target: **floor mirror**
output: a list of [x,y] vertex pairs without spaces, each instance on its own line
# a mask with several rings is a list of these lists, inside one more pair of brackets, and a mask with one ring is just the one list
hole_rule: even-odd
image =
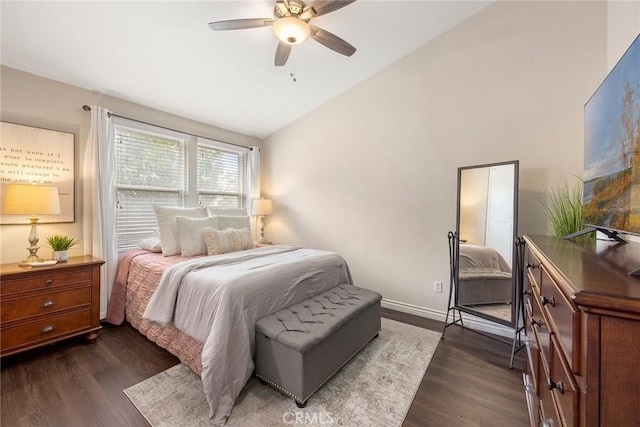
[[[520,268],[521,258],[517,235],[518,225],[518,187],[519,161],[503,162],[462,167],[458,168],[456,231],[449,233],[449,244],[451,271],[451,281],[448,310],[444,330],[449,326],[456,324],[463,326],[462,312],[471,315],[512,328],[518,333],[520,319]],[[453,317],[449,323],[449,314]]]

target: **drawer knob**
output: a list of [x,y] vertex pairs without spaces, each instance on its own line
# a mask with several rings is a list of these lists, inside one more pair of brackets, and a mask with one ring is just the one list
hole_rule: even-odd
[[541,327],[545,324],[543,322],[532,317],[530,322],[531,326],[536,326]]
[[51,307],[55,305],[55,302],[51,300],[50,300],[43,302],[41,305],[42,308],[46,308]]
[[524,296],[530,296],[532,295],[532,291],[529,289],[525,289],[523,292]]
[[50,325],[41,329],[41,333],[49,333],[55,331],[55,326]]
[[555,301],[555,297],[552,296],[550,299],[544,296],[541,296],[540,299],[540,303],[543,307],[548,304],[549,304],[553,307],[555,307],[556,303]]
[[53,279],[49,278],[50,279],[46,279],[45,282],[46,285],[49,285],[53,283]]
[[562,394],[564,394],[564,385],[562,381],[553,382],[550,378],[548,381],[548,389],[551,390],[556,389]]
[[539,267],[539,264],[531,263],[527,263],[527,269],[534,269]]

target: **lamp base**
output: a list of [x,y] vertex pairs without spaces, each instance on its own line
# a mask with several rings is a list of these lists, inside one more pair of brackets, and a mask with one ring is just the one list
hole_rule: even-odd
[[28,249],[30,253],[28,257],[19,263],[19,266],[28,266],[33,263],[39,263],[43,262],[43,259],[38,256],[37,251],[41,248],[37,246],[32,246],[26,249]]

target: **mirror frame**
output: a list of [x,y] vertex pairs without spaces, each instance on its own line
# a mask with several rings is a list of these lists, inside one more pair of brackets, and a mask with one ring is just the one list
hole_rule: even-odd
[[[516,243],[518,236],[518,209],[519,177],[519,160],[509,161],[468,166],[458,168],[457,197],[456,220],[456,229],[454,281],[455,292],[454,309],[482,318],[486,320],[504,325],[512,328],[516,327],[518,301],[517,288],[517,256]],[[461,208],[460,198],[461,194],[462,173],[466,170],[495,167],[495,166],[514,165],[513,207],[512,254],[511,264],[512,272],[512,277],[511,292],[512,290],[511,317],[509,321],[505,319],[487,314],[458,303],[459,266],[460,240],[460,230]]]

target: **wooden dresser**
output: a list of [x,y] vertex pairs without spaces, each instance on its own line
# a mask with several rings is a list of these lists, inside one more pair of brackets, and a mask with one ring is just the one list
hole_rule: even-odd
[[527,247],[526,259],[525,318],[527,362],[524,380],[531,424],[537,426],[609,426],[616,427],[640,425],[640,278],[629,277],[628,272],[640,268],[640,244],[632,243],[623,245],[600,241],[580,244],[549,236],[525,236]]
[[21,267],[16,264],[0,264],[0,356],[5,356],[48,344],[74,336],[85,335],[89,341],[95,341],[101,328],[99,321],[100,299],[100,266],[105,262],[92,256],[69,257],[68,262],[59,263],[50,267]]

